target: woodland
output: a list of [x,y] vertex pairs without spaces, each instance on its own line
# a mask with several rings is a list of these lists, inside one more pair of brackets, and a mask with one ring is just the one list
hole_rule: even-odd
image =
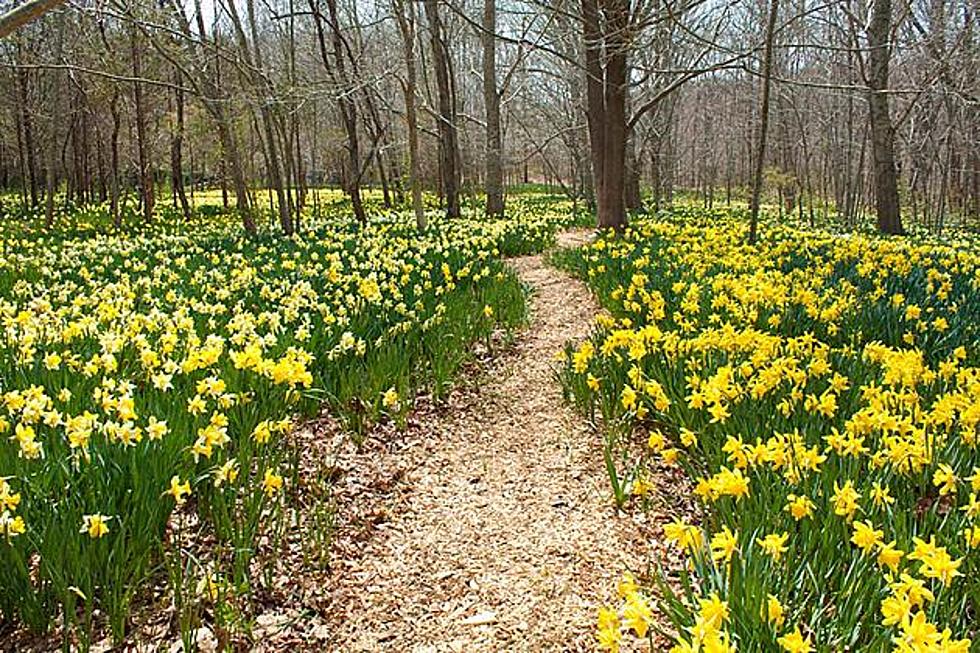
[[0,0],[0,649],[15,651],[661,652],[694,653],[980,653],[980,0]]

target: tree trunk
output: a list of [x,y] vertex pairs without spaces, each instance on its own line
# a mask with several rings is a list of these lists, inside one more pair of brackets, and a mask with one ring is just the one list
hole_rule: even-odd
[[286,236],[293,234],[293,225],[288,198],[286,194],[280,158],[280,145],[277,135],[275,121],[270,104],[274,96],[274,90],[264,76],[265,72],[257,25],[254,0],[247,0],[246,7],[248,24],[251,41],[251,48],[235,2],[222,3],[231,21],[238,43],[240,53],[249,69],[252,87],[260,94],[260,104],[258,112],[262,127],[258,131],[266,163],[266,168],[269,184],[275,194],[280,226]]
[[[45,147],[45,225],[50,228],[54,224],[55,196],[58,184],[57,172],[59,133],[59,122],[62,118],[62,80],[64,76],[61,71],[52,71],[50,78],[50,86],[46,104],[49,116]],[[61,60],[64,48],[64,38],[65,24],[63,17],[59,20],[55,35],[54,55],[56,60]]]
[[3,141],[0,141],[0,189],[6,190],[10,190],[10,171],[7,158],[6,145]]
[[297,188],[297,199],[296,228],[298,232],[301,228],[300,221],[302,212],[306,205],[307,197],[307,185],[306,170],[304,166],[304,161],[301,148],[301,142],[300,119],[298,116],[294,125],[295,161],[295,172]]
[[[172,185],[175,197],[178,202],[185,220],[191,218],[191,211],[184,184],[183,163],[183,154],[182,150],[185,127],[185,100],[183,90],[179,87],[175,91],[175,122],[171,140],[171,171]],[[175,77],[175,82],[179,85],[180,81],[179,73]]]
[[27,170],[29,179],[31,206],[37,208],[39,200],[39,183],[38,179],[36,147],[34,140],[33,120],[29,109],[28,80],[28,74],[27,70],[19,69],[17,74],[19,97],[19,110],[23,124],[24,144]]
[[[209,33],[204,21],[201,0],[194,0],[197,34],[194,34],[179,2],[173,0],[172,6],[178,18],[181,30],[185,37],[189,55],[192,60],[203,62],[201,74],[186,81],[193,85],[205,109],[215,122],[222,151],[222,188],[223,204],[227,209],[226,173],[230,173],[236,196],[236,209],[242,220],[243,227],[247,233],[254,234],[257,230],[251,208],[241,150],[230,119],[226,111],[227,106],[226,99],[221,91],[221,78],[220,57],[216,55],[218,46],[206,37]],[[214,68],[209,68],[208,61],[214,61]],[[210,47],[216,56],[206,50]]]
[[605,104],[604,141],[603,188],[605,211],[600,212],[600,225],[621,230],[626,226],[625,193],[625,162],[627,134],[626,123],[627,79],[627,42],[626,33],[629,28],[629,2],[625,0],[606,0],[606,51],[607,57],[604,94]]
[[52,93],[54,98],[51,102],[51,115],[49,119],[49,126],[45,146],[45,226],[50,227],[54,224],[55,196],[57,189],[57,158],[59,135],[58,127],[61,84],[61,73],[54,73],[52,84]]
[[582,10],[586,88],[586,113],[589,136],[590,157],[592,165],[593,190],[596,198],[596,207],[601,226],[602,220],[600,202],[604,177],[603,170],[604,159],[603,154],[605,133],[602,127],[605,117],[605,109],[603,89],[604,81],[604,73],[602,61],[602,35],[599,11],[597,0],[582,0]]
[[884,234],[901,235],[905,234],[901,219],[894,151],[894,136],[889,111],[889,102],[888,98],[891,18],[892,14],[891,0],[874,0],[867,34],[869,49],[869,116],[871,124],[875,182],[875,194],[878,228]]
[[153,220],[154,200],[154,183],[153,176],[149,161],[149,146],[147,142],[146,112],[145,101],[142,84],[139,80],[142,75],[142,45],[135,25],[131,30],[131,44],[135,114],[136,130],[136,140],[144,222],[148,223]]
[[603,0],[601,17],[597,0],[582,0],[583,33],[585,38],[585,66],[587,90],[587,121],[589,130],[594,183],[597,197],[597,222],[599,227],[620,230],[626,227],[625,192],[627,61],[629,18],[629,0]]
[[52,132],[49,136],[45,151],[45,223],[47,227],[52,227],[54,220],[55,200],[55,196],[57,184],[56,175],[57,155],[57,138],[56,129],[54,123],[57,118],[52,118]]
[[497,88],[496,65],[496,0],[484,0],[483,22],[481,38],[483,47],[483,89],[486,118],[485,184],[486,196],[486,213],[488,217],[502,217],[504,213],[504,197],[502,159],[502,146],[500,116],[500,95]]
[[25,145],[24,147],[23,125],[22,117],[18,111],[18,118],[15,131],[16,135],[18,158],[18,173],[20,178],[21,196],[21,202],[24,207],[28,206],[29,197],[28,178]]
[[[281,166],[279,142],[272,112],[267,102],[263,102],[260,110],[268,155],[270,183],[276,194],[280,226],[286,236],[292,235],[294,227]],[[249,19],[254,51],[254,62],[258,77],[263,69],[263,60],[262,51],[259,40],[255,15],[254,2],[249,0],[247,7],[249,14]],[[259,83],[260,88],[268,95],[271,101],[272,90],[267,83]]]
[[83,188],[85,189],[86,199],[89,202],[95,202],[95,193],[93,185],[90,150],[91,126],[90,111],[87,105],[87,99],[83,93],[82,134],[82,147],[83,151],[82,162]]
[[112,119],[112,130],[110,142],[110,213],[114,226],[118,228],[121,226],[121,216],[119,207],[120,189],[119,148],[119,138],[122,120],[119,108],[119,93],[118,88],[114,88],[110,108]]
[[327,0],[328,15],[327,20],[331,33],[331,48],[328,49],[323,26],[324,18],[319,8],[317,0],[309,0],[311,12],[313,16],[322,63],[336,90],[341,115],[347,139],[347,161],[343,178],[344,186],[350,197],[353,211],[358,223],[365,224],[367,220],[361,195],[361,164],[360,142],[358,128],[358,110],[354,95],[353,83],[348,78],[343,39],[340,31],[336,0]]
[[421,167],[419,157],[419,147],[417,105],[417,82],[415,44],[415,13],[414,4],[410,2],[406,3],[402,0],[394,0],[394,10],[401,34],[406,70],[405,80],[403,87],[406,109],[405,117],[407,128],[409,163],[409,173],[413,208],[417,230],[424,231],[427,225],[424,209],[421,180]]
[[243,164],[237,140],[231,132],[226,122],[222,121],[219,125],[219,135],[225,155],[225,169],[230,170],[236,198],[236,208],[242,217],[244,229],[249,233],[256,233],[256,226],[251,209],[251,204],[245,177]]
[[382,189],[383,206],[388,209],[392,208],[392,202],[387,173],[384,163],[384,158],[379,154],[375,156],[375,163],[379,179]]
[[750,204],[750,216],[749,244],[755,244],[758,237],[758,223],[768,130],[773,48],[779,1],[771,0],[765,38],[765,46],[761,86],[760,115],[758,133],[758,144],[756,150],[753,176],[752,193]]
[[461,216],[459,198],[459,172],[457,164],[459,160],[456,126],[456,113],[451,85],[447,47],[444,41],[438,7],[438,0],[424,0],[424,6],[430,27],[433,62],[435,69],[439,110],[438,121],[440,173],[446,204],[446,215],[450,218],[457,218]]

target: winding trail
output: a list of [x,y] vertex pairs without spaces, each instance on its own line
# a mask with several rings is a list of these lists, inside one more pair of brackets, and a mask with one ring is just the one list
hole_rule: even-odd
[[[495,361],[482,386],[453,408],[424,426],[424,455],[403,474],[407,495],[380,530],[366,542],[357,559],[346,563],[340,582],[343,617],[329,644],[329,650],[422,653],[497,651],[593,651],[596,607],[608,600],[623,569],[640,564],[635,524],[613,510],[598,439],[562,400],[560,388],[553,375],[554,356],[568,340],[580,340],[587,335],[597,307],[584,285],[546,264],[540,255],[510,260],[524,282],[531,287],[531,323],[508,352]],[[563,233],[559,244],[569,246],[584,242],[588,232]]]

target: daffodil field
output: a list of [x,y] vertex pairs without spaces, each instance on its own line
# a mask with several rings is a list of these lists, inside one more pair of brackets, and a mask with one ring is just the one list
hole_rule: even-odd
[[[525,294],[515,274],[500,261],[503,255],[542,250],[569,214],[568,208],[514,198],[506,221],[443,221],[433,212],[431,228],[419,235],[407,213],[375,215],[368,227],[357,227],[340,204],[309,222],[306,231],[289,239],[273,233],[247,238],[232,216],[206,216],[188,224],[164,215],[151,224],[117,233],[105,226],[104,212],[65,214],[54,230],[36,230],[15,219],[0,223],[0,508],[0,616],[41,632],[59,625],[66,641],[85,649],[101,631],[122,642],[133,606],[148,585],[163,578],[179,610],[203,592],[211,600],[246,597],[265,583],[285,528],[291,528],[290,495],[296,480],[297,450],[290,437],[297,417],[327,407],[356,436],[376,421],[401,419],[420,390],[443,395],[474,342],[511,332],[525,320]],[[200,562],[188,556],[191,537],[205,537],[210,559]]]
[[745,218],[737,212],[680,209],[656,219],[637,220],[621,237],[609,233],[579,250],[558,254],[557,262],[587,282],[605,307],[589,340],[567,348],[560,373],[568,397],[603,425],[607,467],[619,503],[644,502],[654,469],[679,468],[689,480],[697,507],[692,514],[663,518],[662,531],[670,550],[647,569],[632,569],[619,586],[620,603],[601,610],[598,625],[599,648],[615,652],[627,640],[651,638],[659,626],[653,611],[667,615],[674,651],[835,651],[966,652],[980,650],[980,357],[980,257],[975,241],[963,240],[946,245],[768,226],[758,246],[745,245]]
[[[150,225],[133,214],[122,229],[113,229],[103,207],[61,211],[53,228],[14,211],[0,227],[0,618],[83,650],[102,638],[124,643],[149,594],[166,594],[187,651],[204,604],[213,624],[247,632],[252,602],[270,587],[291,529],[312,543],[329,541],[329,521],[300,503],[302,445],[296,434],[307,418],[325,411],[357,442],[377,423],[403,425],[418,393],[444,397],[476,345],[506,340],[526,321],[526,291],[503,257],[540,252],[554,244],[556,231],[589,218],[570,202],[531,192],[509,198],[507,219],[442,219],[434,208],[422,234],[408,212],[385,210],[369,195],[370,222],[359,227],[339,193],[324,190],[297,235],[285,239],[271,222],[250,238],[213,195],[201,194],[192,222],[164,208]],[[891,239],[766,223],[758,246],[746,245],[746,216],[738,209],[710,210],[681,205],[582,246],[553,253],[550,261],[585,281],[603,306],[589,338],[562,351],[557,372],[567,398],[602,430],[604,467],[619,508],[651,509],[659,492],[672,508],[659,519],[649,567],[628,570],[618,586],[618,601],[599,610],[597,646],[608,652],[667,637],[677,652],[784,651],[980,652],[980,243],[975,239]],[[664,495],[655,480],[664,473],[687,479],[673,496]]]

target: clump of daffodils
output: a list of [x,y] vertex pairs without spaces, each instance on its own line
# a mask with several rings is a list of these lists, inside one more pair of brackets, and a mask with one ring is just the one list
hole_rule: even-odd
[[[575,402],[621,433],[637,428],[648,429],[648,445],[642,453],[624,437],[608,438],[622,447],[605,461],[615,491],[627,477],[637,506],[655,505],[653,476],[662,463],[683,469],[700,507],[700,525],[679,518],[662,526],[690,592],[706,601],[716,592],[731,616],[721,645],[688,629],[676,634],[678,650],[710,650],[740,642],[796,653],[846,645],[857,650],[968,651],[980,601],[980,465],[975,454],[980,432],[980,317],[975,308],[980,285],[980,248],[975,240],[955,247],[923,242],[832,235],[770,224],[764,244],[746,248],[742,220],[723,211],[680,207],[672,218],[640,220],[621,237],[598,240],[563,258],[561,262],[594,287],[606,308],[590,338],[570,348],[559,376]],[[690,598],[658,604],[674,623],[702,624],[700,603]],[[616,623],[607,610],[600,639],[610,643],[633,629]]]
[[[192,534],[182,526],[198,523],[235,557],[228,586],[250,586],[255,554],[284,515],[295,473],[292,429],[296,415],[321,399],[353,429],[364,429],[385,414],[400,418],[425,377],[454,374],[438,347],[466,347],[496,328],[513,328],[525,307],[518,279],[499,260],[505,254],[542,249],[568,216],[565,203],[544,206],[514,197],[508,221],[464,220],[435,225],[420,235],[408,214],[354,228],[341,205],[307,221],[304,235],[288,239],[269,234],[247,239],[231,216],[178,224],[165,217],[126,233],[110,228],[81,208],[41,235],[28,222],[0,222],[0,465],[0,615],[6,624],[26,618],[42,629],[55,617],[104,610],[110,623],[126,624],[130,600],[154,568],[145,561],[173,553],[173,542]],[[448,387],[450,378],[433,378],[432,387]]]

